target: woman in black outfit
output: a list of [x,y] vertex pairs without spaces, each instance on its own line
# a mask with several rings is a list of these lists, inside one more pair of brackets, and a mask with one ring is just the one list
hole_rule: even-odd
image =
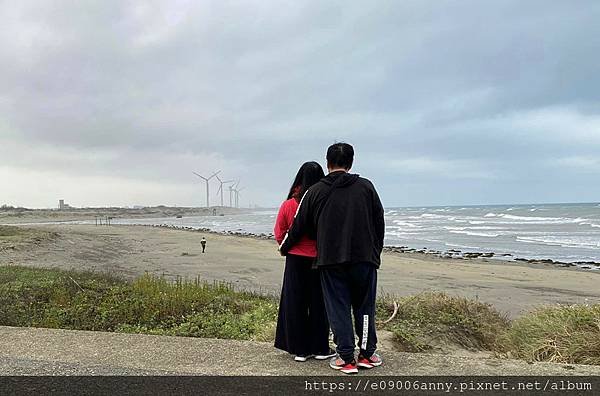
[[[315,240],[305,236],[287,253],[278,318],[275,343],[275,347],[295,355],[295,360],[301,362],[306,361],[310,356],[319,359],[326,359],[336,354],[329,348],[329,324],[324,305],[319,273],[317,269],[313,269],[313,262],[317,254]],[[280,245],[283,241],[286,234],[292,224],[301,199],[308,188],[324,177],[324,173],[320,165],[315,162],[307,162],[300,168],[292,185],[286,201],[281,204],[274,229],[275,238]]]

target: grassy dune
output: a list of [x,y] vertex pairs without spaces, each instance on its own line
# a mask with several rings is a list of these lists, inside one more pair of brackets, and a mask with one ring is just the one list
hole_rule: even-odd
[[111,275],[86,272],[74,272],[49,269],[38,269],[14,266],[2,266],[0,270],[0,325],[92,330],[238,339],[269,339],[277,311],[276,301],[271,297],[233,290],[230,286],[220,283],[208,283],[197,280],[192,282],[180,281],[173,283],[151,275],[142,276],[132,283]]
[[[222,283],[208,283],[198,279],[172,282],[148,274],[130,282],[112,275],[87,272],[79,272],[12,266],[0,266],[0,325],[41,327],[251,340],[272,341],[277,313],[277,301],[276,297],[235,290],[229,285]],[[498,356],[517,358],[532,361],[547,361],[567,363],[600,364],[600,305],[588,306],[561,306],[541,308],[512,322],[488,304],[442,293],[424,293],[399,299],[389,296],[380,297],[377,304],[378,328],[392,332],[397,349],[411,352],[452,350],[456,347],[478,351],[494,351]]]
[[460,297],[449,296],[444,293],[437,293],[429,292],[394,300],[393,296],[385,296],[378,301],[378,319],[391,318],[395,310],[394,301],[397,305],[397,311],[392,320],[379,327],[391,331],[399,348],[405,351],[418,352],[441,349],[451,346],[472,350],[491,350],[495,347],[498,335],[509,329],[510,323],[506,316],[495,310],[491,305]]
[[554,307],[543,307],[529,314],[514,321],[510,329],[499,337],[497,349],[510,357],[533,361],[543,361],[600,365],[600,304],[587,306],[581,305]]

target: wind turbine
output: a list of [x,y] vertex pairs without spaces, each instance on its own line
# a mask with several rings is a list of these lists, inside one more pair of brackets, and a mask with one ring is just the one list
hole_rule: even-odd
[[239,196],[241,195],[240,192],[245,188],[234,189],[235,193],[235,202],[236,208],[239,208]]
[[204,180],[205,180],[206,184],[206,196],[207,198],[206,205],[207,209],[209,206],[209,180],[216,176],[221,171],[218,171],[214,173],[209,177],[207,178],[195,172],[193,172],[195,175]]
[[232,199],[233,191],[233,185],[231,185],[227,188],[229,188],[229,195],[230,207],[233,207]]
[[233,180],[222,181],[217,175],[215,175],[220,184],[219,190],[217,191],[217,195],[218,195],[220,191],[221,205],[221,207],[224,207],[223,196],[223,185],[227,183],[231,183],[235,181]]
[[238,180],[237,182],[229,186],[229,195],[230,207],[234,208],[233,201],[233,192],[235,191],[235,187],[239,184],[240,181]]

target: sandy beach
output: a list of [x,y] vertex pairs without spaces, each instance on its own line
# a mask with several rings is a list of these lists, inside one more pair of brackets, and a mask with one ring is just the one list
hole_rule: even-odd
[[[48,236],[23,245],[5,246],[0,250],[0,263],[41,267],[53,267],[115,272],[131,278],[149,272],[170,277],[187,277],[230,282],[238,288],[279,294],[285,260],[277,253],[275,241],[145,226],[96,226],[63,224],[29,226],[37,230],[46,231]],[[427,291],[438,291],[479,299],[514,317],[542,305],[559,304],[583,304],[600,302],[600,291],[597,286],[600,274],[592,272],[541,264],[513,263],[482,259],[444,259],[422,254],[384,253],[379,274],[379,292],[402,296]],[[203,235],[208,241],[206,253],[202,255],[199,241]]]

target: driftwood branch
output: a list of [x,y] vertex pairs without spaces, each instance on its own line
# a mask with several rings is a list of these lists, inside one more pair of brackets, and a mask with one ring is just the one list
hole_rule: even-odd
[[392,321],[397,314],[399,309],[399,306],[397,302],[395,301],[393,302],[394,310],[391,316],[386,320],[380,323],[382,324],[386,324]]
[[79,288],[83,293],[84,291],[84,289],[80,286],[78,282],[74,280],[71,276],[68,276]]

